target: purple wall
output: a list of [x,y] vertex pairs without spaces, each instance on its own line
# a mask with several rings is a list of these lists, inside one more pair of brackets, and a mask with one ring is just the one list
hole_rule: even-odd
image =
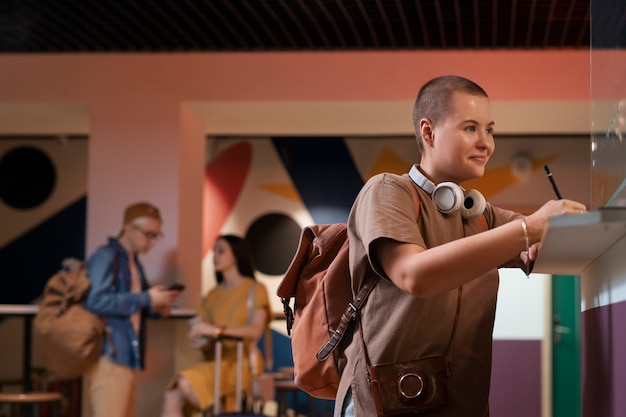
[[541,340],[493,340],[493,360],[490,396],[490,417],[541,417]]
[[614,417],[626,415],[626,395],[623,390],[626,385],[626,323],[622,321],[626,314],[626,302],[621,302],[609,305],[593,308],[582,313],[582,370],[583,392],[583,417]]

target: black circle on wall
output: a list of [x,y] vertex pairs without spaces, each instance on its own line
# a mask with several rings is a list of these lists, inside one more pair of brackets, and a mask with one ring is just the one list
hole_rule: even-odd
[[0,160],[0,197],[7,205],[19,209],[28,209],[36,207],[45,201],[51,194],[56,182],[56,170],[50,158],[43,152],[33,147],[25,146],[10,150]]
[[290,263],[297,248],[300,236],[301,230],[300,226],[291,218],[285,214],[277,213],[270,213],[257,218],[248,229],[245,238],[250,248],[255,265],[260,272],[269,275],[280,275],[284,274]]

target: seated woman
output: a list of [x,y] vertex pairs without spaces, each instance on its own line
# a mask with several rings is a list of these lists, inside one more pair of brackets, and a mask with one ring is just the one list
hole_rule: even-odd
[[256,344],[269,324],[271,311],[267,291],[264,285],[256,281],[254,275],[255,271],[247,245],[242,238],[232,235],[221,235],[216,240],[213,259],[217,285],[209,291],[198,311],[198,316],[190,322],[191,327],[188,335],[193,347],[200,348],[205,360],[180,372],[167,387],[164,397],[162,417],[181,417],[186,410],[207,410],[216,400],[221,402],[220,412],[232,412],[237,409],[236,398],[236,341],[224,339],[222,352],[221,383],[221,399],[213,399],[215,370],[213,339],[219,336],[230,336],[244,339],[243,381],[242,386],[245,394],[249,391],[253,375],[261,374],[263,370],[262,358],[257,353]]

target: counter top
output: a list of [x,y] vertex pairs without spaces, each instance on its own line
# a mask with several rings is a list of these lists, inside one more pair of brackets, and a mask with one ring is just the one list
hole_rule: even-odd
[[[0,304],[0,315],[9,316],[21,316],[36,315],[39,310],[39,306],[36,304]],[[194,308],[174,307],[169,317],[174,318],[190,318],[196,316],[196,311]]]
[[541,273],[567,275],[579,275],[592,263],[616,243],[626,236],[626,207],[613,207],[600,209],[581,214],[558,216],[550,219],[548,231],[542,240],[542,245],[537,259],[534,266],[533,272]]

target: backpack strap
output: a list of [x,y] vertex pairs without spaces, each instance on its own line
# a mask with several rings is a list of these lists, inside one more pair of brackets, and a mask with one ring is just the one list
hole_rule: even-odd
[[252,324],[254,312],[253,310],[254,304],[254,297],[256,286],[256,282],[253,282],[249,289],[247,300],[247,324]]
[[330,338],[317,353],[316,356],[319,361],[324,361],[329,357],[338,346],[350,324],[355,320],[361,307],[365,302],[371,291],[375,285],[378,279],[378,275],[375,272],[371,271],[366,276],[353,302],[349,303],[346,310],[343,314],[339,325]]
[[[273,354],[272,339],[271,328],[267,325],[264,334],[264,360],[265,368],[269,370],[273,367]],[[257,284],[256,280],[250,287],[248,294],[247,301],[247,309],[248,313],[247,318],[247,323],[248,325],[252,324],[253,320],[254,312],[254,296]]]
[[[356,319],[361,308],[379,279],[379,275],[372,270],[369,270],[360,286],[356,296],[354,297],[353,302],[349,303],[341,318],[340,323],[329,339],[317,353],[316,356],[319,361],[324,361],[330,356],[337,347],[343,338],[346,331],[352,322]],[[415,186],[408,176],[404,175],[400,177],[407,183],[411,192],[414,206],[416,221],[419,219],[419,200]]]
[[486,231],[489,229],[487,220],[486,215],[486,210],[483,214],[476,219],[479,224],[482,231]]

